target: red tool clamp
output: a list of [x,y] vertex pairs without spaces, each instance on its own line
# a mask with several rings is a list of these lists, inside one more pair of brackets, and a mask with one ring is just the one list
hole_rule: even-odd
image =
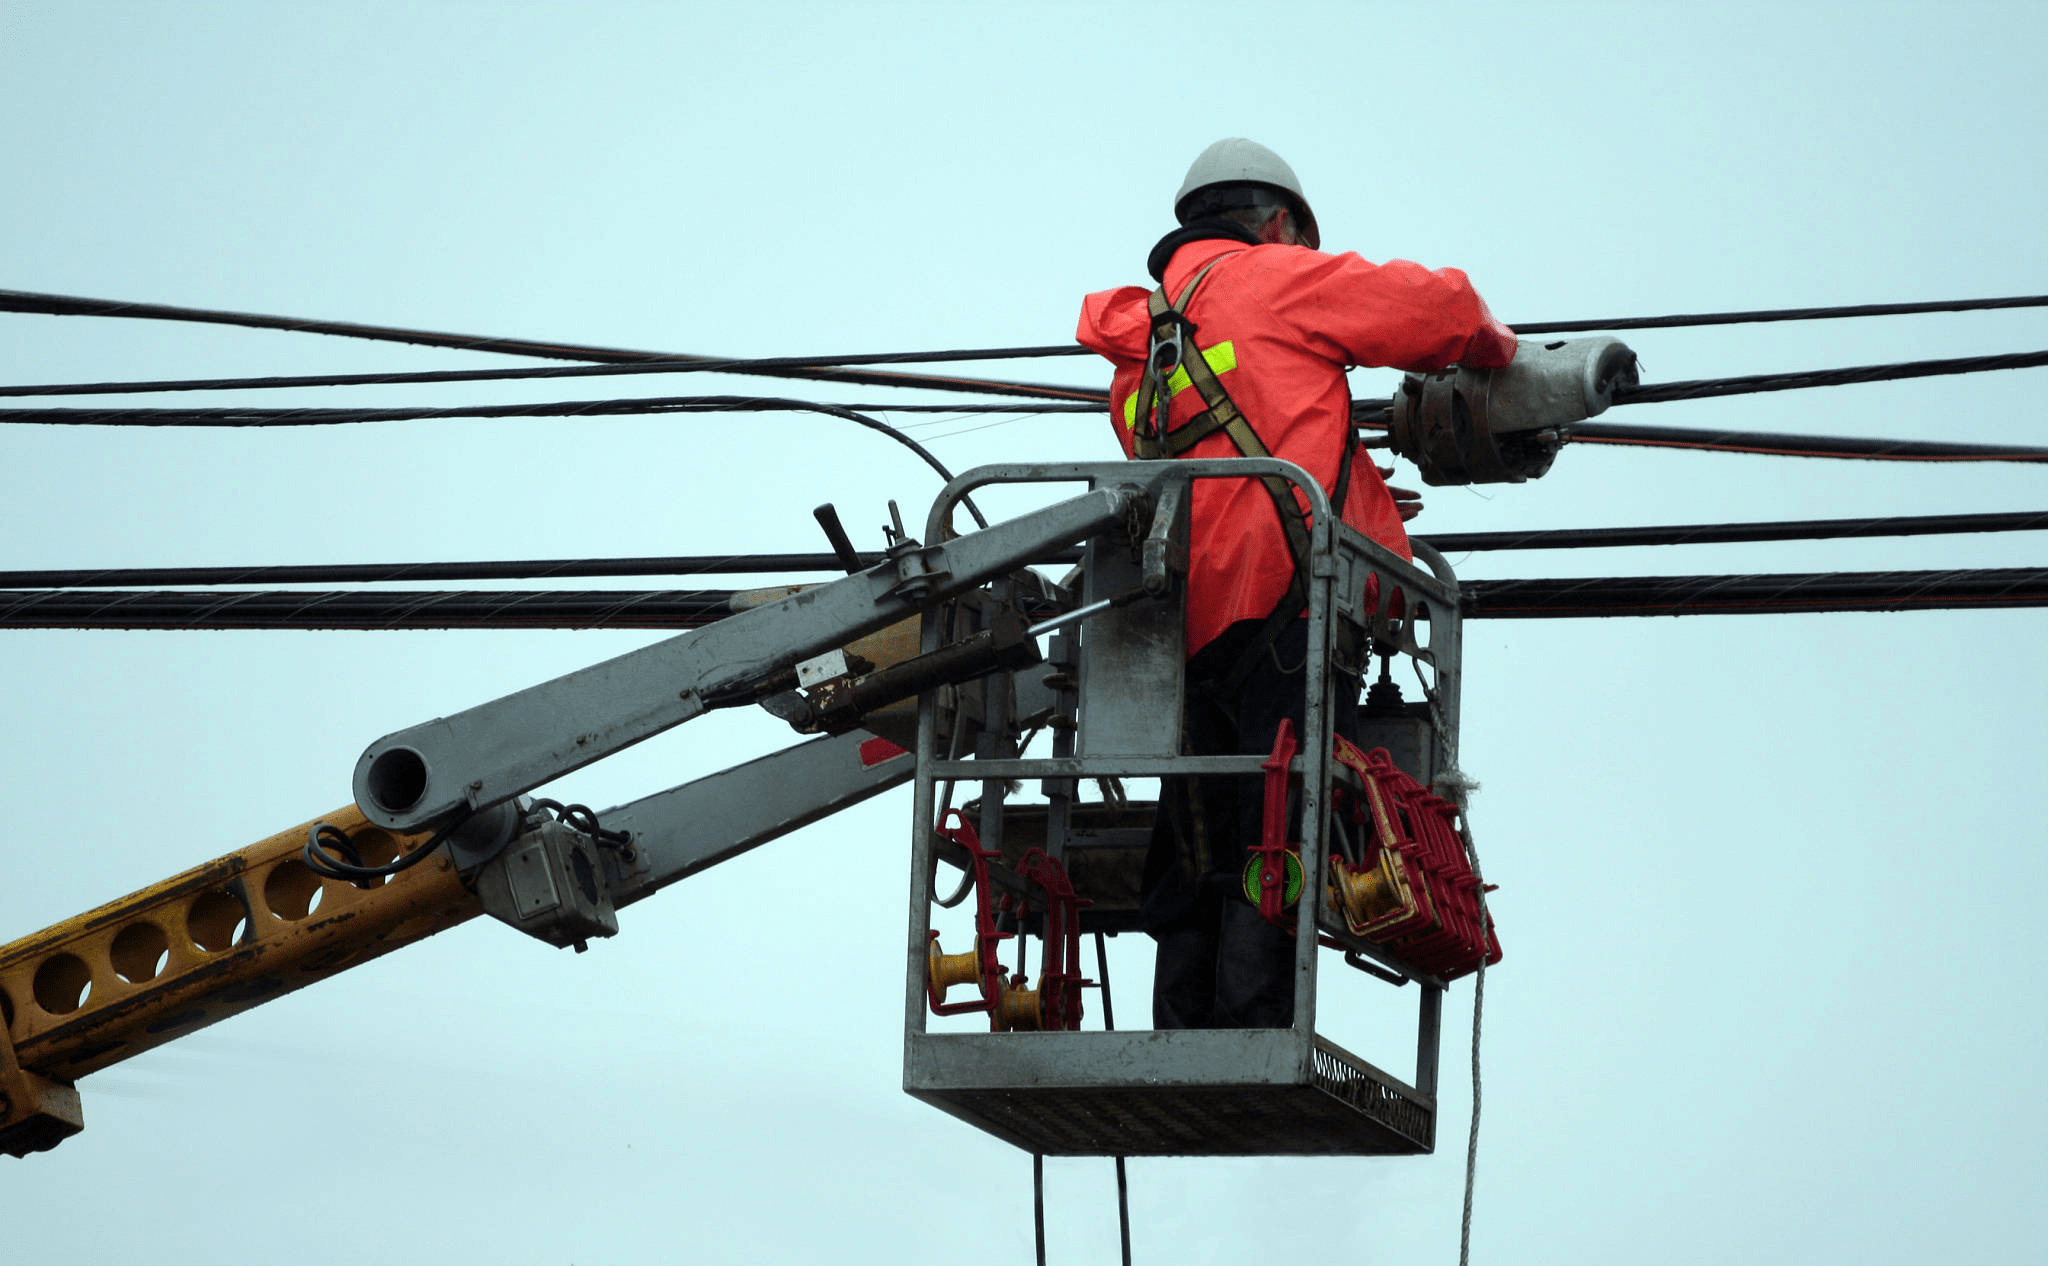
[[[1016,869],[1018,876],[1044,890],[1042,969],[1038,986],[1037,1027],[1043,1031],[1079,1030],[1083,1016],[1082,989],[1091,983],[1080,974],[1080,910],[1091,902],[1078,896],[1062,864],[1035,847],[1024,854]],[[1028,899],[1005,893],[1000,907],[1015,914],[1021,929],[1031,909]],[[1026,979],[1019,974],[1009,983],[1021,989]]]
[[[945,1016],[996,1010],[1003,986],[1003,966],[996,958],[996,944],[1007,937],[995,929],[987,864],[1000,854],[982,847],[977,832],[959,809],[949,809],[937,832],[969,853],[975,897],[976,944],[970,953],[943,956],[938,947],[939,932],[931,931],[928,954],[927,991],[932,1013]],[[975,1001],[947,1004],[942,1000],[951,983],[978,983],[980,997]]]
[[1472,871],[1456,827],[1457,807],[1429,792],[1395,764],[1384,748],[1366,752],[1339,736],[1333,757],[1358,775],[1364,792],[1347,807],[1354,821],[1369,824],[1369,843],[1360,866],[1353,867],[1342,858],[1332,858],[1332,887],[1352,933],[1385,948],[1393,957],[1422,971],[1448,980],[1475,971],[1482,959],[1490,965],[1501,960],[1500,942],[1490,919],[1482,934],[1479,906],[1480,883]]

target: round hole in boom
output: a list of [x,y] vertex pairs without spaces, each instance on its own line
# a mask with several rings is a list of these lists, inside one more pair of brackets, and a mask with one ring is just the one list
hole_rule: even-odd
[[274,867],[263,883],[264,903],[274,918],[283,921],[294,922],[305,919],[319,907],[322,894],[321,880],[303,861],[292,857]]
[[241,936],[247,924],[247,911],[241,899],[234,893],[222,889],[200,894],[192,904],[187,913],[188,932],[195,947],[206,952],[220,952],[231,948]]
[[423,799],[427,790],[428,776],[426,763],[418,751],[403,747],[394,747],[381,753],[372,761],[365,780],[365,790],[377,807],[385,812],[398,813],[411,809]]
[[124,982],[139,984],[152,980],[163,970],[168,958],[169,940],[162,928],[153,923],[144,921],[130,924],[116,934],[111,943],[110,958],[116,974]]
[[53,1015],[67,1015],[78,1010],[88,998],[92,987],[91,972],[84,960],[74,954],[63,952],[51,956],[37,968],[32,981],[33,994],[38,1005],[46,1012]]

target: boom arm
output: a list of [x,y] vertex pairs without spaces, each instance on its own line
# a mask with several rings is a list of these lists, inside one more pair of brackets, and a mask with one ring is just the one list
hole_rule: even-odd
[[[528,816],[523,807],[506,813],[504,852],[443,849],[438,857],[360,886],[316,874],[301,857],[310,822],[0,948],[0,1150],[17,1156],[48,1149],[83,1127],[75,1079],[487,912],[560,943],[578,934],[547,927],[558,878],[543,845],[562,828]],[[375,867],[428,845],[432,828],[506,805],[524,792],[716,707],[754,701],[792,684],[795,665],[953,598],[1097,531],[1135,517],[1142,495],[1130,487],[1099,488],[987,530],[929,547],[903,541],[875,568],[747,610],[727,620],[381,740],[364,752],[355,776],[359,804],[322,819],[345,833],[363,863]],[[910,779],[913,763],[899,747],[856,731],[813,741],[599,814],[607,829],[632,832],[632,853],[599,855],[606,912]],[[992,665],[946,667],[963,677],[988,672]],[[584,890],[595,890],[585,858]]]

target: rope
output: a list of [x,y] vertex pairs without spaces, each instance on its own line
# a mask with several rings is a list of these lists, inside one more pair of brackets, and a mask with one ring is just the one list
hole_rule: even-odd
[[[0,590],[0,628],[209,629],[696,628],[733,613],[733,590],[317,591],[61,590]],[[1464,618],[1582,618],[1627,616],[2027,608],[2048,606],[2048,567],[2007,569],[1488,580],[1463,582]]]
[[[550,359],[616,363],[662,361],[676,363],[715,359],[707,357],[501,337],[457,334],[361,324],[16,291],[0,290],[0,312],[52,315],[79,315],[193,322],[290,331]],[[866,384],[1080,399],[1100,399],[1100,392],[1037,384],[900,373],[865,373],[822,367],[800,360],[777,366],[746,369],[727,359],[728,372]],[[1085,354],[1085,349],[1069,347],[1064,354]],[[887,354],[914,361],[918,354]]]
[[1460,1238],[1459,1266],[1469,1266],[1471,1230],[1476,1179],[1476,1165],[1482,1103],[1481,1046],[1487,951],[1492,928],[1483,875],[1470,828],[1464,788],[1460,788],[1457,800],[1459,808],[1459,833],[1475,880],[1482,950],[1475,976],[1470,1062],[1472,1089],[1472,1108],[1469,1126]]

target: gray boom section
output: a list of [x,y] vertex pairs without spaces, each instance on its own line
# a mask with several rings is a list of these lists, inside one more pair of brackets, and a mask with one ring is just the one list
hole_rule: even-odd
[[988,529],[940,544],[902,549],[872,568],[461,712],[389,735],[366,748],[355,769],[354,797],[368,819],[389,830],[414,832],[506,800],[689,720],[724,701],[727,691],[747,692],[776,672],[920,612],[1122,520],[1142,494],[1127,486],[1095,489]]
[[916,768],[912,754],[899,748],[871,764],[863,762],[862,746],[883,741],[858,729],[839,736],[815,739],[598,814],[605,829],[630,831],[634,856],[613,888],[614,903],[621,907],[652,895],[671,884],[911,780]]

